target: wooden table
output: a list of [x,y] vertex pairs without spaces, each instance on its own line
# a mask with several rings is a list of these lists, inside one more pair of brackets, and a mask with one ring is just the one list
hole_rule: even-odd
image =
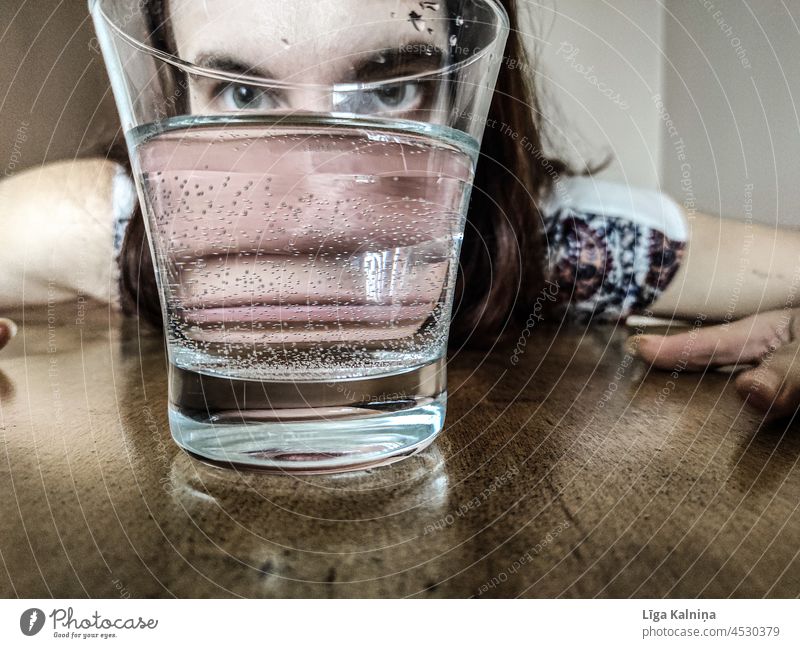
[[800,436],[795,425],[761,426],[759,416],[741,404],[727,375],[652,372],[624,352],[624,328],[535,329],[515,364],[510,361],[522,331],[511,329],[503,344],[489,351],[451,352],[447,429],[427,452],[392,466],[339,476],[296,477],[243,473],[208,466],[188,456],[171,442],[166,417],[165,361],[159,336],[99,309],[73,305],[25,313],[22,333],[0,355],[0,525],[0,595],[40,597],[373,597],[461,597],[800,596]]

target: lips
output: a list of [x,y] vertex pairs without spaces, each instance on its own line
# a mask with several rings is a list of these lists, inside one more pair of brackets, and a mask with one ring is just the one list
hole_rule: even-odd
[[212,341],[217,336],[255,341],[259,336],[263,342],[328,340],[332,341],[393,339],[410,335],[432,315],[441,297],[449,266],[447,261],[414,265],[413,256],[403,249],[378,255],[359,255],[337,259],[322,257],[310,260],[280,257],[238,257],[197,260],[177,265],[170,292],[174,308],[191,328],[190,336],[197,340]]
[[393,326],[405,324],[425,318],[431,314],[434,304],[421,305],[373,306],[326,306],[304,305],[281,306],[269,305],[257,305],[217,308],[208,308],[184,311],[187,320],[197,325],[216,323],[240,325],[249,323],[258,324],[285,324],[289,326],[300,324],[328,324]]
[[292,257],[272,255],[233,255],[185,260],[173,258],[168,279],[175,299],[182,307],[190,309],[224,307],[252,304],[275,305],[307,304],[312,305],[358,305],[404,303],[429,303],[437,300],[450,263],[440,255],[438,247],[419,250],[396,249],[375,253],[359,253],[348,256],[314,256]]
[[421,305],[377,306],[262,306],[256,305],[183,311],[183,322],[189,323],[188,336],[195,341],[245,344],[268,343],[272,344],[322,342],[354,342],[363,343],[404,338],[414,334],[434,311],[436,304]]

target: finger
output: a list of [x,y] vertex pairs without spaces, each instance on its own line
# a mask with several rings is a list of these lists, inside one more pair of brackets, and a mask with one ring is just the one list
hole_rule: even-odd
[[4,318],[0,318],[0,350],[17,334],[17,325],[11,320]]
[[637,335],[629,340],[630,348],[640,357],[657,368],[697,370],[705,368],[758,362],[768,353],[790,340],[792,319],[790,315],[781,311],[771,311],[726,324],[696,328],[684,333],[669,335]]
[[768,420],[790,417],[796,412],[800,403],[800,340],[784,345],[766,356],[758,366],[739,375],[736,380],[736,389],[749,405],[766,414]]

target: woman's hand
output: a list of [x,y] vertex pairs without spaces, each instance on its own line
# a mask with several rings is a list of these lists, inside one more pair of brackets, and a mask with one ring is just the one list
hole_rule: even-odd
[[17,334],[17,326],[13,321],[4,318],[0,318],[0,350]]
[[765,413],[770,420],[792,416],[800,406],[800,309],[785,309],[764,312],[731,323],[704,327],[674,335],[639,335],[632,338],[629,343],[640,357],[657,368],[672,370],[680,369],[693,370],[731,365],[752,365],[737,375],[735,384],[738,392],[752,406]]

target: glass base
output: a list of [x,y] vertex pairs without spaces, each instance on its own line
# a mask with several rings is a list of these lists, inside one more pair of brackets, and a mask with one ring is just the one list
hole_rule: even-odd
[[431,364],[391,375],[349,380],[320,382],[308,381],[288,382],[241,380],[201,374],[172,366],[170,370],[170,396],[169,420],[173,439],[188,452],[213,462],[283,472],[324,473],[362,469],[390,463],[415,454],[429,445],[442,429],[446,410],[446,374],[444,358]]

